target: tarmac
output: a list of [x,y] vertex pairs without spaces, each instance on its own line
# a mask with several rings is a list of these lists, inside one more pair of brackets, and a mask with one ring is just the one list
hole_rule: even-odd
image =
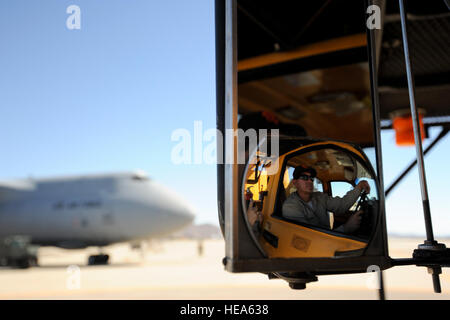
[[[119,244],[104,248],[104,252],[110,255],[110,264],[101,266],[87,266],[88,255],[98,253],[98,248],[90,248],[82,250],[67,250],[51,247],[39,248],[39,266],[23,269],[0,268],[0,300],[36,300],[69,300],[73,299],[94,300],[141,300],[318,300],[377,300],[379,296],[375,273],[369,273],[319,277],[319,281],[308,284],[306,290],[292,290],[284,280],[269,280],[266,275],[258,273],[230,273],[224,270],[222,262],[225,252],[224,240],[204,240],[201,255],[198,249],[198,242],[194,240],[155,240],[140,249],[131,249],[130,244]],[[396,300],[427,300],[450,299],[450,271],[444,267],[440,277],[441,281],[442,294],[433,293],[432,280],[425,267],[401,266],[383,271],[386,298]],[[396,238],[388,240],[390,257],[397,258],[411,257],[412,251],[424,240]],[[449,247],[449,242],[441,241]]]

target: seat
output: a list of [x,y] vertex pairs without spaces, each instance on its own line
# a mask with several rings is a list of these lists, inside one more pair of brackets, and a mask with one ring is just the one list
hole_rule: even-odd
[[292,193],[297,191],[296,187],[293,184],[293,180],[291,180],[288,185],[288,186],[285,190],[285,194],[286,198],[290,196]]

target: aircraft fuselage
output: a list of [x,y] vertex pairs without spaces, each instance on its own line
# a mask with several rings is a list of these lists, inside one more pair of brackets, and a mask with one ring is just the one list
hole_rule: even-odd
[[67,248],[81,248],[89,246],[101,246],[143,238],[158,237],[175,231],[192,222],[193,214],[185,203],[174,193],[153,181],[141,176],[132,173],[126,174],[64,178],[30,181],[28,188],[9,188],[2,198],[2,191],[0,187],[0,238],[12,235],[26,235],[31,237],[32,243],[40,245],[51,245]]

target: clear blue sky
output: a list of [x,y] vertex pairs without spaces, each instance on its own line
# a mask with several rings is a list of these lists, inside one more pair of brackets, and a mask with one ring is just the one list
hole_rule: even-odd
[[[202,121],[204,130],[215,127],[215,95],[214,0],[183,1],[115,0],[63,0],[29,1],[17,0],[0,2],[0,136],[0,151],[0,178],[40,177],[72,174],[122,171],[140,168],[147,171],[152,178],[168,186],[188,200],[198,210],[196,223],[217,223],[216,186],[216,167],[212,165],[174,165],[171,160],[171,152],[176,143],[170,140],[173,130],[184,128],[193,132],[195,121]],[[387,200],[388,228],[389,232],[424,234],[423,217],[416,169]],[[432,210],[436,234],[450,234],[450,221],[446,201],[450,176],[446,166],[450,148],[450,142],[448,137],[427,158],[427,172]],[[393,132],[385,132],[383,136],[385,161],[384,165],[387,185],[415,156],[414,148],[399,149],[393,145]],[[81,8],[81,30],[68,30],[66,8],[73,3]]]

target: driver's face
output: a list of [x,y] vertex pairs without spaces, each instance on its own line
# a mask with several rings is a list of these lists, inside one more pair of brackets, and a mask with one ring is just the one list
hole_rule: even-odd
[[[312,193],[314,190],[314,184],[312,180],[311,182],[311,179],[304,180],[299,178],[299,179],[296,180],[296,188],[303,192],[310,193]],[[305,176],[311,177],[312,176],[308,173],[301,174]]]

